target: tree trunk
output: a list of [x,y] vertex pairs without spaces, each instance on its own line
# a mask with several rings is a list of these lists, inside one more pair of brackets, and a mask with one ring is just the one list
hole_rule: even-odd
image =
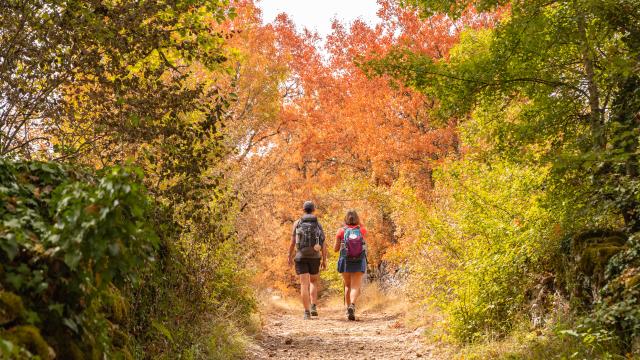
[[[593,147],[594,151],[604,150],[606,146],[606,142],[604,130],[604,122],[603,120],[604,114],[600,106],[600,92],[596,81],[595,66],[595,59],[589,45],[589,40],[587,35],[584,15],[580,15],[578,21],[578,31],[582,42],[581,44],[582,58],[584,69],[585,80],[587,84],[589,108],[590,112],[589,116],[592,135]],[[579,14],[581,9],[576,9]]]

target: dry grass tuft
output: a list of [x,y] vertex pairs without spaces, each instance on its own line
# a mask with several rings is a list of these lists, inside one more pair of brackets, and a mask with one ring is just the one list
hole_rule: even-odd
[[375,283],[369,283],[364,286],[363,292],[359,300],[359,310],[366,312],[375,312],[379,313],[383,312],[387,314],[397,316],[405,314],[409,308],[408,302],[407,300],[400,291],[392,292],[383,291],[378,284],[374,282]]

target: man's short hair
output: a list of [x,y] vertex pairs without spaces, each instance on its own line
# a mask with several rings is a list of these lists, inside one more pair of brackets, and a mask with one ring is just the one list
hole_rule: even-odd
[[304,212],[308,213],[312,213],[315,209],[315,206],[313,202],[311,201],[305,201],[303,205],[303,208]]

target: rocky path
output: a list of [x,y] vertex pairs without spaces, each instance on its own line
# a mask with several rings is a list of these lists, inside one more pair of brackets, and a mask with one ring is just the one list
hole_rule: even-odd
[[406,329],[402,324],[400,315],[366,310],[357,315],[357,321],[348,321],[341,306],[334,306],[329,308],[319,308],[320,316],[311,320],[303,320],[301,313],[289,309],[273,312],[266,315],[263,324],[263,334],[260,341],[250,352],[249,359],[341,359],[435,359],[432,348],[420,341],[420,330]]

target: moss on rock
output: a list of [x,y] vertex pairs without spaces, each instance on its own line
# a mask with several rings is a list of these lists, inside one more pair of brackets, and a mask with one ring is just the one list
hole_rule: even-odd
[[23,315],[25,310],[23,304],[22,299],[17,295],[10,292],[0,291],[0,325],[4,325],[12,322],[19,318]]
[[606,237],[608,238],[594,239],[583,248],[578,261],[578,269],[586,275],[591,276],[604,274],[605,268],[609,260],[616,254],[625,249],[624,241],[617,237]]
[[576,306],[590,306],[600,298],[600,292],[606,285],[610,290],[612,285],[605,276],[606,271],[611,258],[628,248],[628,238],[625,233],[611,230],[590,230],[578,234],[569,239],[566,249],[566,265],[563,279],[571,295],[572,301]]
[[612,257],[625,249],[627,241],[626,236],[622,233],[604,230],[596,230],[583,233],[578,235],[572,239],[571,250],[571,255],[574,266],[574,276],[579,277],[586,277],[590,279],[591,287],[595,290],[601,289],[605,281],[605,271],[607,264]]
[[55,355],[52,349],[46,341],[42,337],[39,330],[35,327],[30,325],[15,326],[2,334],[6,339],[27,350],[31,353],[40,357],[40,359],[45,360],[54,359]]

